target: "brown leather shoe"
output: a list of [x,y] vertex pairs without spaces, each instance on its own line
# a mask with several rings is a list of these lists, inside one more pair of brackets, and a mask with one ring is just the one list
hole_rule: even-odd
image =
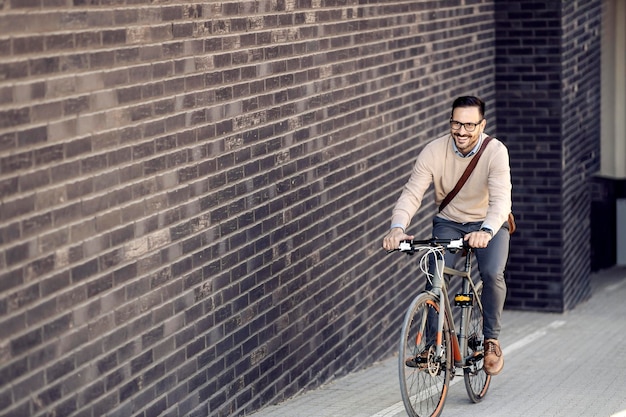
[[431,348],[427,346],[421,353],[415,356],[410,358],[405,361],[405,365],[409,367],[418,368],[424,368],[428,366],[428,361]]
[[489,339],[485,341],[484,369],[488,375],[496,375],[500,373],[503,368],[504,363],[504,359],[502,351],[499,344],[498,340],[494,339]]

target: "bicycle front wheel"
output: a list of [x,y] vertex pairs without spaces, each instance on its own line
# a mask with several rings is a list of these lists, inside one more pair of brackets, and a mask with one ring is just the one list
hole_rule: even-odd
[[464,376],[465,386],[469,397],[472,402],[479,403],[486,394],[490,384],[491,376],[486,374],[483,367],[484,359],[483,312],[478,302],[482,293],[482,281],[476,285],[476,292],[474,295],[474,305],[467,307],[466,316],[466,326],[468,338],[467,348],[467,352],[465,352],[466,364],[464,368]]
[[451,347],[449,326],[447,315],[444,321],[444,328],[440,337],[442,349],[441,356],[437,356],[436,348],[437,340],[437,325],[440,312],[438,299],[431,293],[422,293],[415,298],[405,315],[401,336],[399,352],[399,374],[401,393],[403,401],[407,414],[412,417],[434,417],[439,416],[443,408],[447,394],[452,364],[451,359]]

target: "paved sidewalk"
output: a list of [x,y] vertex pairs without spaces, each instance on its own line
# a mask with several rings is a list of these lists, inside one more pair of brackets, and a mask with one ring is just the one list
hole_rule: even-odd
[[[626,267],[618,267],[593,275],[593,298],[564,314],[537,313],[504,310],[501,340],[505,356],[505,368],[501,374],[493,378],[489,392],[481,403],[472,404],[467,397],[462,377],[453,379],[442,417],[468,416],[505,417],[626,417]],[[397,373],[397,357],[392,357],[369,368],[343,377],[315,390],[299,395],[276,406],[269,406],[253,414],[253,417],[406,417],[400,394]]]

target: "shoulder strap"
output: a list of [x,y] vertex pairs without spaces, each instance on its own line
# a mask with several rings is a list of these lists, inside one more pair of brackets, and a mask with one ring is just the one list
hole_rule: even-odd
[[451,192],[446,196],[442,202],[439,207],[439,213],[445,208],[461,189],[467,180],[477,164],[479,159],[488,143],[493,138],[489,136],[484,139],[482,144],[478,151],[474,156],[465,170],[457,183]]

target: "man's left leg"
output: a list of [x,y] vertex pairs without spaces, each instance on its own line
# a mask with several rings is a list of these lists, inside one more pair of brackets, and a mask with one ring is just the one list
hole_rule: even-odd
[[498,339],[501,328],[501,316],[506,296],[506,285],[504,277],[504,273],[508,257],[510,236],[506,228],[500,228],[487,247],[475,251],[479,269],[483,284],[482,300],[483,308],[483,331],[485,339],[485,362],[484,367],[486,372],[491,375],[497,375],[503,368],[504,360]]

